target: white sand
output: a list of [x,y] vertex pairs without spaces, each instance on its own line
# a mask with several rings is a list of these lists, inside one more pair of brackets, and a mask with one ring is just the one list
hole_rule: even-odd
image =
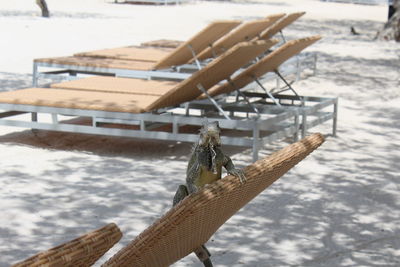
[[[318,52],[318,74],[294,85],[302,95],[340,96],[338,138],[329,137],[325,144],[247,206],[220,229],[208,244],[215,266],[400,266],[400,201],[399,188],[400,137],[399,44],[372,41],[373,36],[386,19],[387,7],[331,3],[307,0],[278,0],[244,4],[220,2],[200,2],[179,6],[115,5],[102,0],[48,0],[52,19],[39,18],[39,10],[32,0],[14,1],[0,1],[0,90],[11,90],[30,86],[32,62],[33,58],[68,55],[81,51],[134,44],[160,38],[185,39],[214,19],[238,18],[243,19],[257,18],[278,12],[308,11],[307,15],[287,29],[285,33],[288,39],[322,33],[324,39],[308,50]],[[187,158],[191,145],[72,134],[52,133],[41,131],[35,134],[28,130],[0,126],[0,266],[6,266],[42,250],[47,249],[110,222],[116,222],[124,233],[123,239],[99,264],[132,239],[168,209],[177,185],[184,181]],[[238,166],[243,167],[251,162],[251,151],[232,147],[225,147]],[[173,266],[201,266],[192,254]],[[262,149],[263,157],[286,145],[284,141]],[[311,130],[329,133],[332,126],[329,122]],[[358,36],[350,35],[350,25],[362,34]]]

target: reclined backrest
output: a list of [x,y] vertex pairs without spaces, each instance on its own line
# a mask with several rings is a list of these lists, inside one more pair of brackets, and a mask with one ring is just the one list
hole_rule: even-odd
[[320,134],[315,134],[296,143],[292,144],[264,159],[260,160],[244,169],[247,181],[242,185],[237,177],[229,176],[206,186],[198,192],[187,197],[144,231],[135,239],[105,263],[103,267],[126,266],[168,266],[189,254],[196,248],[207,242],[214,233],[232,216],[240,209],[309,154],[323,143],[325,138]]
[[[231,79],[232,83],[227,82],[221,85],[215,87],[209,90],[209,95],[213,96],[226,93],[230,93],[236,89],[239,89],[254,81],[254,78],[260,78],[268,72],[277,70],[280,65],[290,58],[299,53],[304,49],[317,41],[322,38],[319,36],[314,36],[306,38],[289,41],[269,54],[260,60],[256,63],[252,65],[236,76]],[[233,82],[234,88],[232,85]]]
[[[263,19],[245,22],[240,25],[217,41],[210,47],[207,48],[196,57],[201,60],[217,56],[221,54],[236,44],[240,42],[247,41],[256,40],[259,35],[266,29],[276,22],[276,21],[281,18],[286,14],[275,14]],[[193,58],[191,62],[194,62]]]
[[26,267],[49,266],[90,266],[93,264],[102,256],[116,243],[121,239],[122,234],[118,226],[113,223],[111,223],[99,229],[84,235],[78,238],[44,252],[40,253],[12,266],[13,267]]
[[260,39],[269,39],[284,28],[305,14],[305,12],[299,12],[295,13],[292,13],[287,15],[279,20],[273,25],[265,31],[260,35]]
[[193,54],[191,49],[197,54],[205,49],[231,30],[239,25],[242,22],[233,20],[231,21],[217,21],[210,24],[205,28],[197,34],[187,41],[183,43],[164,58],[155,64],[153,68],[156,69],[168,68],[168,67],[180,65],[187,63],[193,58]]
[[196,72],[185,80],[179,83],[176,87],[165,94],[148,107],[148,111],[170,106],[173,106],[195,99],[203,93],[197,88],[198,84],[201,84],[206,90],[217,84],[219,82],[230,77],[235,72],[255,58],[277,42],[276,40],[269,40],[267,41],[243,42],[236,45],[219,57],[208,64],[202,69]]

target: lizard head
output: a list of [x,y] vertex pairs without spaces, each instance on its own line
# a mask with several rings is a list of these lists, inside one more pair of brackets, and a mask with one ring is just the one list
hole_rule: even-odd
[[221,145],[220,134],[221,130],[219,126],[219,124],[216,120],[216,122],[208,123],[206,122],[200,130],[200,136],[199,145],[202,146],[208,146],[210,145],[215,147]]

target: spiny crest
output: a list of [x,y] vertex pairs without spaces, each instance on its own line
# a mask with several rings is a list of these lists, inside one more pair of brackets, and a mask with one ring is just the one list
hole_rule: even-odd
[[206,121],[203,125],[203,126],[200,130],[200,134],[204,135],[213,134],[219,134],[221,131],[218,121],[216,121],[209,123]]

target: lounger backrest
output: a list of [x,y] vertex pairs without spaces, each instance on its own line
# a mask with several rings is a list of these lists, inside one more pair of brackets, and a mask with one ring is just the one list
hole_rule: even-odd
[[50,266],[90,266],[93,264],[102,256],[116,243],[121,239],[122,234],[118,226],[113,223],[111,223],[99,229],[84,235],[78,238],[48,250],[40,253],[12,266],[13,267],[27,267]]
[[246,41],[250,41],[257,37],[266,29],[276,22],[280,18],[284,16],[284,14],[277,14],[264,19],[256,20],[243,23],[235,29],[227,34],[217,41],[212,46],[207,48],[197,56],[198,59],[203,60],[214,56],[218,56],[232,47],[236,44],[240,42]]
[[292,13],[287,15],[279,20],[273,25],[261,34],[260,39],[269,39],[274,35],[286,27],[305,14],[305,12],[299,12],[295,13]]
[[290,58],[299,53],[307,47],[319,40],[322,37],[318,36],[311,37],[295,40],[290,41],[286,43],[269,54],[253,65],[252,65],[242,72],[236,76],[232,78],[232,81],[235,86],[234,88],[230,83],[225,83],[219,86],[212,88],[209,93],[213,96],[234,91],[237,88],[242,88],[248,84],[254,81],[254,77],[259,78],[264,75],[268,72],[277,70],[280,65]]
[[211,62],[204,68],[196,72],[187,79],[181,82],[174,88],[160,98],[147,108],[149,111],[165,107],[177,105],[194,99],[203,93],[196,87],[200,84],[207,90],[219,82],[230,77],[233,73],[255,58],[277,42],[277,40],[269,40],[267,41],[243,42],[238,44],[216,59]]
[[168,68],[172,66],[176,66],[184,64],[189,62],[193,57],[191,49],[198,54],[224,35],[239,25],[242,22],[233,20],[231,21],[217,21],[210,24],[204,29],[187,41],[183,43],[172,52],[153,66],[154,69]]
[[237,177],[229,176],[206,186],[198,192],[187,197],[144,231],[135,239],[106,262],[102,267],[133,266],[169,266],[189,254],[196,248],[206,243],[215,232],[231,217],[246,204],[263,191],[323,143],[325,138],[320,134],[314,134],[296,143],[290,145],[266,158],[260,160],[246,168],[244,172],[247,179],[245,183],[241,185]]

